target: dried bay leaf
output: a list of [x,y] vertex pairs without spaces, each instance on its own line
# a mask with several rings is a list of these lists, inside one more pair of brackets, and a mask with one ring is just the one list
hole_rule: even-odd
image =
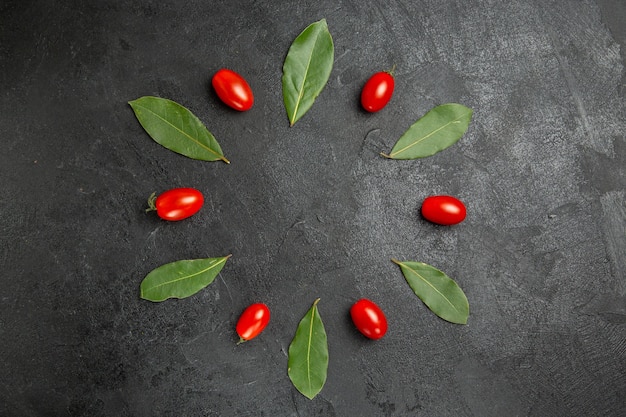
[[294,386],[307,398],[312,399],[320,392],[326,381],[329,357],[326,332],[317,307],[319,301],[318,297],[297,327],[296,333],[289,347],[288,354],[288,374]]
[[221,148],[214,136],[210,133],[203,123],[189,110],[176,102],[158,97],[145,96],[129,102],[137,118],[142,126],[154,141],[175,152],[193,159],[208,161],[214,161],[221,160],[226,163],[230,163],[224,156]]
[[456,103],[447,103],[435,107],[418,120],[399,138],[389,154],[380,154],[391,159],[416,159],[431,156],[455,144],[467,130],[473,113],[472,109]]
[[194,294],[212,283],[218,274],[222,269],[225,263],[231,255],[223,257],[186,260],[181,260],[163,265],[153,270],[145,277],[140,286],[140,295],[142,299],[157,302],[163,301],[169,298],[185,298]]
[[441,318],[447,321],[458,324],[466,324],[469,314],[469,306],[468,301],[464,293],[458,284],[441,271],[427,264],[421,262],[407,261],[402,262],[394,259],[391,260],[400,267],[405,278],[409,285],[417,296],[421,299],[428,308]]
[[333,40],[325,19],[323,19],[308,26],[293,42],[284,61],[282,81],[283,91],[283,99],[291,127],[312,107],[317,96],[321,93],[329,78],[333,66],[334,54]]

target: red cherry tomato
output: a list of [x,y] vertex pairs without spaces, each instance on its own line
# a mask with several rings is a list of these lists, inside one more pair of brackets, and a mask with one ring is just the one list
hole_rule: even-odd
[[177,188],[166,191],[157,197],[154,193],[148,201],[149,207],[146,211],[156,210],[159,217],[165,220],[172,221],[177,221],[182,220],[191,216],[198,212],[204,203],[204,199],[201,192],[192,188]]
[[454,225],[463,221],[466,216],[466,207],[461,201],[454,197],[445,195],[427,197],[424,201],[421,208],[421,213],[425,219],[431,222],[442,225]]
[[236,331],[240,338],[240,342],[239,343],[253,339],[261,333],[269,323],[270,317],[270,310],[264,303],[255,303],[246,308],[241,315],[236,326]]
[[390,72],[377,72],[371,76],[364,86],[361,93],[361,104],[364,109],[369,112],[376,112],[385,107],[390,100],[394,90],[395,83],[393,74]]
[[382,338],[385,334],[387,330],[387,320],[382,310],[373,302],[367,299],[362,299],[353,304],[350,310],[351,317],[357,329],[365,336],[374,340]]
[[236,110],[241,111],[247,111],[253,106],[254,100],[253,94],[249,85],[243,77],[234,71],[227,69],[221,69],[214,74],[212,81],[212,85],[219,98],[227,105]]

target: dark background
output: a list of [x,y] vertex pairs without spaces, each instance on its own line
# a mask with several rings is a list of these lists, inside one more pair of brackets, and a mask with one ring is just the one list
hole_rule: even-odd
[[[622,0],[574,1],[470,0],[370,1],[10,1],[0,3],[0,416],[626,416],[626,121],[624,68],[626,5]],[[282,103],[281,66],[291,42],[309,23],[326,17],[336,47],[331,78],[311,110],[291,129]],[[190,160],[155,144],[143,131],[127,102],[148,94],[172,99],[191,109],[216,136],[231,164]],[[454,101],[475,109],[470,129],[456,145],[432,157],[414,161],[391,161],[380,157],[414,121],[436,105]],[[316,297],[329,339],[330,361],[326,386],[312,402],[296,392],[287,375],[287,350],[298,322]],[[139,283],[151,269],[173,260],[234,254],[213,284],[190,298],[154,303],[139,299]],[[427,262],[457,280],[470,301],[470,319],[466,326],[450,324],[432,314],[411,291],[392,258]],[[149,194],[180,186],[198,187],[207,201],[196,217],[169,224],[144,211]],[[250,111],[238,114],[221,103],[210,89],[210,77],[223,66],[241,73],[253,87],[256,103]],[[386,312],[391,328],[381,341],[368,341],[354,329],[347,314],[352,303],[363,296],[372,299]],[[466,221],[452,228],[433,225],[419,217],[422,200],[432,194],[455,194],[469,207]],[[361,88],[372,72],[396,67],[396,92],[388,107],[376,114],[366,114],[357,104]],[[255,340],[237,347],[234,326],[244,307],[263,301],[273,310],[270,326]]]

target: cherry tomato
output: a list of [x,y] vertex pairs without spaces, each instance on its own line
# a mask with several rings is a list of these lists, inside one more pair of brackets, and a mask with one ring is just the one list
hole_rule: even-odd
[[466,207],[461,201],[454,197],[445,195],[427,197],[424,201],[421,208],[421,213],[425,219],[431,222],[442,225],[454,225],[463,221],[466,216]]
[[387,320],[382,310],[373,302],[367,299],[362,299],[353,304],[350,310],[351,317],[357,329],[365,336],[374,340],[382,338],[385,334],[387,330]]
[[201,192],[192,188],[176,188],[164,192],[157,197],[154,193],[148,201],[149,207],[146,211],[156,210],[159,217],[165,220],[172,221],[177,221],[182,220],[191,216],[198,212],[204,203],[204,199]]
[[270,317],[270,310],[264,303],[256,303],[249,306],[244,310],[239,319],[236,326],[236,331],[240,338],[239,343],[253,339],[261,333],[269,323]]
[[392,72],[377,72],[371,76],[364,86],[361,93],[361,104],[364,109],[369,112],[376,112],[385,107],[390,100],[394,90],[395,82]]
[[254,100],[253,94],[249,85],[243,77],[234,71],[227,69],[221,69],[214,74],[212,81],[212,85],[219,98],[227,105],[232,108],[239,111],[247,111],[253,106]]

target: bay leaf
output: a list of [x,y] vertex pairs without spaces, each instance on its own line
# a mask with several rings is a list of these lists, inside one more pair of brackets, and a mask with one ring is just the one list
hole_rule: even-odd
[[288,374],[294,386],[307,398],[312,399],[321,391],[326,381],[329,356],[325,329],[317,308],[318,298],[300,322],[297,328],[296,333],[289,347],[288,354]]
[[468,301],[464,293],[457,283],[441,271],[427,264],[421,262],[407,261],[403,262],[392,259],[401,269],[404,276],[409,285],[417,296],[421,299],[428,308],[441,318],[447,321],[458,324],[466,324],[469,314],[469,306]]
[[215,161],[219,160],[230,163],[224,156],[221,148],[214,136],[205,126],[190,110],[171,100],[150,96],[145,96],[129,102],[139,122],[152,139],[168,149],[193,159],[208,161]]
[[333,40],[328,28],[326,20],[321,20],[311,24],[301,32],[293,42],[284,61],[282,78],[283,98],[291,127],[295,124],[310,108],[327,83],[333,66],[334,54]]
[[142,281],[140,287],[140,295],[142,299],[157,302],[163,301],[169,298],[185,298],[194,294],[212,283],[218,274],[222,269],[225,263],[231,255],[223,257],[185,260],[177,261],[163,265],[151,271]]
[[398,140],[389,154],[381,153],[384,157],[392,159],[416,159],[431,156],[455,144],[467,130],[472,116],[473,110],[460,104],[454,103],[446,103],[432,109],[410,127]]

